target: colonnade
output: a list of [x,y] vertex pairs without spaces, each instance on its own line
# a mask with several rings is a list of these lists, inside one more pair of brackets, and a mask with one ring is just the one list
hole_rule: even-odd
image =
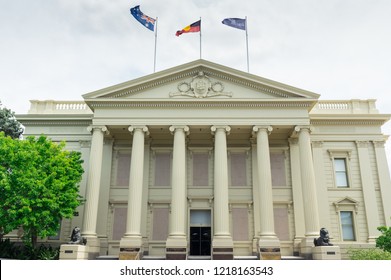
[[[191,129],[185,125],[180,126],[176,125],[169,128],[174,137],[173,146],[171,210],[169,225],[169,234],[166,245],[166,259],[186,259],[188,246],[186,217],[187,209],[186,162],[186,137]],[[213,259],[233,259],[233,242],[229,227],[228,180],[227,147],[227,136],[230,132],[230,126],[226,125],[211,126],[211,132],[214,136],[214,225],[213,229],[212,250]],[[261,258],[280,258],[280,244],[274,230],[272,187],[268,136],[274,129],[270,126],[253,126],[253,133],[256,138],[257,147],[258,193],[260,225],[260,232],[255,234],[259,237],[258,250]],[[127,254],[133,256],[139,255],[142,247],[141,221],[143,184],[144,138],[149,132],[148,126],[130,126],[129,130],[133,135],[128,201],[128,212],[126,224],[126,232],[120,242],[120,253]],[[88,240],[89,244],[99,248],[99,240],[97,236],[96,229],[99,201],[100,176],[102,164],[103,142],[107,127],[103,126],[93,126],[88,129],[92,132],[92,139],[89,170],[87,185],[87,193],[82,233]],[[305,238],[308,243],[318,235],[319,225],[319,220],[315,181],[315,175],[312,158],[309,126],[295,126],[299,141],[301,172],[305,219]]]

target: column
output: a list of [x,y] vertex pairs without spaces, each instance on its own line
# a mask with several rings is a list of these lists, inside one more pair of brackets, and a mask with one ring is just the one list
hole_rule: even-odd
[[301,176],[300,157],[300,153],[297,138],[289,138],[290,152],[292,184],[292,193],[294,204],[293,202],[294,213],[295,229],[294,246],[293,253],[296,257],[300,255],[301,240],[302,241],[305,235],[304,205],[301,184]]
[[375,242],[375,240],[381,233],[376,229],[380,225],[378,208],[376,198],[375,188],[373,179],[371,161],[369,155],[368,147],[369,143],[368,141],[356,141],[358,153],[359,162],[363,194],[367,224],[368,232],[368,242]]
[[141,227],[142,205],[143,188],[144,150],[144,142],[145,134],[149,132],[147,126],[130,126],[128,129],[133,135],[132,149],[130,171],[128,195],[128,203],[126,227],[126,232],[120,243],[120,259],[135,259],[141,257],[142,253],[142,240]]
[[385,218],[385,225],[389,228],[391,225],[391,205],[386,198],[391,198],[391,187],[390,174],[387,161],[385,149],[384,147],[385,141],[374,141],[376,160],[379,179],[383,209],[383,213]]
[[83,222],[82,235],[87,238],[87,243],[89,247],[89,258],[93,258],[99,254],[100,246],[100,242],[97,236],[96,230],[99,204],[99,197],[101,178],[103,147],[103,142],[105,133],[108,133],[107,127],[103,126],[91,126],[87,128],[92,133],[91,148],[87,182],[86,199]]
[[258,246],[261,259],[281,259],[280,244],[279,240],[276,235],[274,229],[274,220],[273,201],[272,182],[271,175],[270,156],[268,136],[271,132],[273,130],[271,126],[254,126],[252,131],[256,134],[257,140],[257,167],[259,191],[260,215],[260,237]]
[[226,137],[230,130],[230,126],[212,126],[211,131],[215,135],[214,160],[214,235],[212,243],[213,255],[213,259],[233,259],[233,241],[229,229],[229,207],[228,202],[229,198],[228,189],[228,174],[227,151],[227,142]]
[[315,174],[312,155],[311,147],[310,134],[311,130],[309,126],[296,126],[295,131],[299,133],[299,144],[300,154],[301,176],[302,190],[304,205],[305,231],[305,237],[301,245],[301,253],[303,257],[311,259],[312,255],[313,239],[319,236],[319,214],[317,198]]
[[169,236],[166,243],[166,258],[171,260],[186,259],[187,255],[187,240],[186,236],[187,220],[187,195],[186,172],[186,136],[189,132],[189,126],[171,126],[170,130],[174,135],[173,155],[172,176],[171,212],[169,223]]

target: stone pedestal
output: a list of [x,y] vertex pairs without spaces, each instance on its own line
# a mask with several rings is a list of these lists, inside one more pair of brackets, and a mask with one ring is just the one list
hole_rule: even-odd
[[313,259],[316,260],[341,260],[340,246],[317,246],[317,247],[313,247],[312,251]]
[[212,259],[215,260],[233,260],[233,242],[231,236],[226,236],[228,237],[214,237],[213,241],[212,242]]
[[87,260],[88,258],[88,246],[82,245],[67,244],[63,244],[60,248],[60,254],[59,259],[62,260]]
[[142,258],[142,254],[141,253],[140,248],[120,248],[119,259],[120,260],[139,260]]
[[166,259],[169,260],[186,260],[187,258],[187,241],[185,237],[181,236],[173,237],[172,236],[167,239],[166,244]]
[[260,259],[265,260],[281,260],[281,247],[280,243],[278,239],[263,239],[261,238],[258,243],[259,249],[259,255]]

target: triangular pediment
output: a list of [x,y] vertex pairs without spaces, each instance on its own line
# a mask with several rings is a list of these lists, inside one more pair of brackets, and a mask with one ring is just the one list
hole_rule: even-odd
[[95,101],[111,101],[152,100],[166,101],[187,100],[223,99],[230,100],[257,100],[288,99],[317,100],[320,96],[315,93],[300,89],[251,74],[217,64],[204,60],[197,60],[192,62],[158,72],[136,79],[89,93],[82,96],[87,103]]

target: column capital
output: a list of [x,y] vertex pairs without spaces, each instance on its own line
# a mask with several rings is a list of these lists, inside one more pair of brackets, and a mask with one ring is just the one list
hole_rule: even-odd
[[367,148],[369,144],[369,141],[356,141],[356,144],[357,148]]
[[261,125],[259,126],[257,125],[253,127],[253,134],[255,134],[262,131],[266,131],[269,136],[273,130],[273,127],[271,126],[265,125]]
[[295,126],[294,130],[296,133],[300,133],[301,131],[306,130],[310,133],[312,133],[314,129],[313,130],[313,126],[309,125],[298,125],[296,126]]
[[373,143],[375,148],[384,148],[385,146],[385,142],[386,144],[385,140],[374,140]]
[[169,129],[171,133],[171,134],[175,134],[173,133],[178,129],[182,129],[185,133],[187,136],[190,132],[189,131],[189,127],[185,125],[173,125],[169,127]]
[[143,125],[132,125],[134,126],[129,126],[128,128],[129,132],[134,133],[135,130],[141,130],[142,132],[147,134],[148,136],[149,134],[149,130],[147,126]]
[[226,134],[228,135],[230,133],[231,127],[227,125],[216,125],[215,127],[215,125],[211,127],[211,131],[212,135],[214,135],[218,129],[223,129]]
[[105,133],[107,136],[109,133],[109,131],[107,127],[106,126],[98,125],[90,125],[92,126],[88,126],[87,129],[90,132],[92,132],[96,130],[101,130],[101,132]]

